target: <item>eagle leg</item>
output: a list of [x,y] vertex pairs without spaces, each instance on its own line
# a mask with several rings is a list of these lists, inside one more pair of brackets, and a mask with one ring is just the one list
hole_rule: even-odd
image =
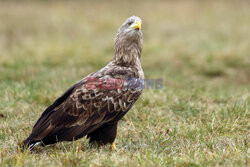
[[113,142],[111,146],[111,150],[113,150],[113,151],[117,150],[116,146],[117,145]]
[[103,125],[94,131],[87,135],[87,138],[90,138],[89,143],[92,144],[98,144],[96,145],[100,146],[108,144],[112,144],[112,150],[113,148],[113,144],[115,147],[114,143],[113,143],[116,137],[117,133],[117,122],[111,122]]

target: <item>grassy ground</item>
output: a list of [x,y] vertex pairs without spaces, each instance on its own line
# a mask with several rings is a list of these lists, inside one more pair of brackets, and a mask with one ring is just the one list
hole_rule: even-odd
[[[250,3],[246,1],[176,1],[96,1],[91,4],[87,2],[30,2],[16,2],[0,2],[0,135],[0,166],[79,166],[167,166],[249,166],[249,138],[250,66]],[[164,78],[164,88],[160,90],[145,90],[143,96],[119,124],[118,135],[116,140],[118,151],[110,151],[108,146],[98,149],[88,147],[88,141],[84,138],[74,143],[66,142],[43,148],[39,148],[33,153],[24,153],[17,150],[17,143],[27,137],[36,121],[45,108],[71,85],[89,73],[97,70],[105,65],[112,57],[114,52],[113,43],[114,36],[118,28],[125,19],[134,14],[139,16],[143,19],[144,47],[142,58],[142,64],[147,78]]]

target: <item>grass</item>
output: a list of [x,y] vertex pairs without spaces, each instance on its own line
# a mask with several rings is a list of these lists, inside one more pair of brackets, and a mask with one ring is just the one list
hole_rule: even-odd
[[[33,1],[0,1],[0,8],[0,142],[0,166],[249,166],[249,139],[250,65],[250,5],[248,1],[148,1],[106,1],[101,2],[77,1],[72,2],[66,1],[47,2]],[[98,149],[90,147],[86,138],[73,142],[65,142],[43,148],[39,148],[33,153],[17,150],[17,143],[27,137],[36,121],[46,107],[50,104],[71,85],[86,75],[99,69],[109,62],[113,55],[113,39],[118,28],[125,19],[134,14],[139,16],[143,19],[144,48],[142,58],[142,63],[146,78],[163,78],[164,88],[159,90],[146,89],[142,97],[133,108],[120,122],[116,142],[119,151],[110,151],[109,146]]]

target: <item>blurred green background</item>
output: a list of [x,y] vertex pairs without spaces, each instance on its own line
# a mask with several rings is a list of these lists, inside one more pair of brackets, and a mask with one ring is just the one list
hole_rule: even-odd
[[[137,0],[120,1],[116,0],[88,1],[9,1],[0,1],[0,135],[0,165],[6,166],[13,165],[41,166],[72,165],[107,166],[153,166],[175,165],[184,166],[248,166],[249,128],[250,62],[250,2],[246,0],[211,1],[185,0],[172,1],[154,0]],[[96,149],[89,148],[86,139],[80,140],[77,144],[66,143],[44,148],[32,154],[26,154],[16,150],[17,143],[25,138],[30,132],[34,124],[44,109],[66,90],[69,86],[92,72],[96,71],[104,66],[112,59],[114,52],[113,46],[115,34],[122,23],[133,14],[138,16],[143,20],[142,28],[144,39],[144,47],[141,59],[146,78],[164,78],[164,88],[160,90],[145,90],[141,99],[120,123],[117,138],[118,152],[110,152],[108,148]]]

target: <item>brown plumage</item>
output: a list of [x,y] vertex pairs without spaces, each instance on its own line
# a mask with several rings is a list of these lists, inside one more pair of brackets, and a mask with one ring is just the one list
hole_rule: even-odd
[[[115,52],[114,57],[110,63],[100,70],[87,76],[72,86],[50,106],[45,110],[34,126],[29,137],[23,141],[22,146],[32,148],[39,143],[46,145],[56,143],[56,142],[76,140],[86,135],[90,139],[90,143],[94,142],[100,145],[111,143],[115,140],[117,129],[117,123],[130,109],[142,93],[142,89],[137,89],[136,87],[128,88],[128,83],[125,79],[132,78],[144,79],[144,74],[141,65],[140,60],[142,49],[142,45],[141,18],[134,16],[132,16],[125,21],[123,25],[119,29],[115,41]],[[110,89],[98,88],[89,88],[88,81],[89,78],[96,78],[106,83],[111,79],[115,79],[122,82],[116,84],[116,86]]]

